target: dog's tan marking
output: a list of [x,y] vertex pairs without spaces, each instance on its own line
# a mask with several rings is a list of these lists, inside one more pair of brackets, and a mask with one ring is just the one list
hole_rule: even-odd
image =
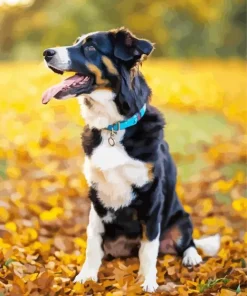
[[84,95],[84,102],[85,104],[89,109],[92,108],[93,104],[92,101],[92,97],[91,99],[89,95]]
[[177,243],[180,239],[181,239],[182,235],[181,231],[178,226],[173,226],[175,227],[172,227],[170,231],[169,230],[172,240]]
[[142,241],[148,241],[146,229],[146,225],[142,223]]
[[140,238],[133,239],[129,239],[124,236],[120,236],[115,240],[108,240],[103,243],[103,247],[105,255],[110,255],[114,257],[125,257],[129,256],[134,255],[135,252],[137,252],[137,249],[140,243]]
[[149,181],[152,181],[154,179],[153,172],[153,164],[152,163],[148,163],[147,162],[146,167],[148,170],[148,175]]
[[104,56],[103,55],[102,60],[103,62],[107,68],[108,72],[112,74],[117,75],[119,74],[117,70],[110,59],[108,57]]
[[95,74],[96,80],[97,85],[106,85],[108,82],[108,80],[102,78],[102,73],[100,69],[96,66],[92,64],[88,63],[87,62],[87,66],[89,70]]
[[160,242],[160,249],[159,251],[164,254],[167,253],[173,254],[177,254],[177,252],[175,246],[178,245],[182,237],[182,234],[178,226],[175,225],[166,233]]

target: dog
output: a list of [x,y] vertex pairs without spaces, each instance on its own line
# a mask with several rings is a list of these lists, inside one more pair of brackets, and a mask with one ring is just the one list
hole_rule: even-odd
[[154,292],[158,287],[156,279],[156,263],[158,254],[172,253],[182,256],[182,264],[193,266],[202,263],[202,258],[198,253],[196,247],[200,247],[210,255],[215,255],[219,248],[219,236],[214,236],[197,240],[192,239],[193,226],[189,215],[183,208],[176,193],[176,167],[169,151],[169,147],[164,138],[164,130],[165,122],[162,114],[150,103],[152,92],[140,70],[141,63],[152,53],[154,46],[150,41],[138,38],[128,30],[124,28],[102,32],[95,32],[80,36],[73,45],[46,49],[43,54],[47,66],[56,73],[61,74],[65,72],[77,72],[73,76],[50,88],[43,94],[42,101],[45,105],[54,97],[58,99],[77,97],[81,108],[81,113],[86,123],[82,136],[82,144],[85,155],[84,172],[89,188],[89,197],[91,201],[91,206],[87,231],[87,245],[85,262],[80,272],[73,281],[83,283],[89,279],[97,281],[97,276],[103,257],[122,257],[139,255],[140,263],[139,274],[143,279],[143,291]]

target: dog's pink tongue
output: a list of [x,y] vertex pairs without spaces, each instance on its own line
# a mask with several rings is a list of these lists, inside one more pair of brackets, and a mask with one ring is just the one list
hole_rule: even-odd
[[55,85],[49,88],[43,93],[42,98],[42,102],[43,104],[47,104],[53,97],[65,88],[66,88],[72,85],[72,84],[83,80],[85,78],[82,76],[80,76],[76,74],[77,75],[75,75],[64,80],[62,82]]

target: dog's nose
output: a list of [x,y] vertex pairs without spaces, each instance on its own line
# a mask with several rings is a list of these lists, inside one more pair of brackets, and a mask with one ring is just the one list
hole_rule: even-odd
[[43,55],[46,61],[49,62],[56,53],[56,51],[52,49],[46,49],[43,53]]

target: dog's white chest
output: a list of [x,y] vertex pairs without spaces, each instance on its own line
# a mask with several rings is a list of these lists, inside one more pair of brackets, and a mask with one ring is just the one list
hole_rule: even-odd
[[148,164],[132,158],[127,154],[123,146],[120,142],[124,134],[124,131],[119,131],[115,137],[116,146],[110,146],[108,142],[109,135],[109,131],[102,131],[102,143],[96,148],[95,148],[91,157],[85,157],[84,172],[86,178],[89,186],[96,186],[98,193],[98,197],[106,207],[110,207],[116,209],[128,205],[134,197],[132,190],[133,185],[140,187],[147,183],[150,179],[150,167]]

